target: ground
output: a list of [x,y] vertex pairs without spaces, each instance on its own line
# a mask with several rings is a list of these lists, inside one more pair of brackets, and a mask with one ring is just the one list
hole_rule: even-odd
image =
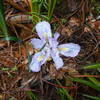
[[[58,38],[59,43],[76,43],[80,45],[81,46],[81,50],[77,57],[73,58],[67,57],[62,57],[64,61],[64,67],[58,70],[56,69],[52,60],[45,63],[42,67],[41,71],[36,73],[29,71],[29,67],[30,57],[29,53],[33,54],[38,51],[35,50],[30,42],[32,38],[37,38],[38,36],[35,30],[34,31],[35,23],[28,17],[32,16],[30,14],[26,14],[25,12],[29,12],[31,7],[30,6],[30,1],[29,3],[21,1],[13,0],[5,0],[4,2],[4,6],[5,18],[10,36],[11,36],[10,41],[7,41],[5,38],[0,40],[0,100],[65,100],[65,97],[69,100],[92,100],[85,98],[87,97],[82,95],[87,94],[88,94],[92,96],[100,97],[100,85],[98,89],[92,84],[92,86],[86,85],[89,83],[83,84],[77,79],[79,78],[88,81],[88,78],[93,81],[92,77],[93,78],[100,79],[100,70],[98,69],[94,69],[84,70],[83,68],[86,66],[98,63],[100,63],[100,36],[99,38],[100,32],[100,20],[96,17],[98,13],[94,10],[92,12],[92,8],[93,4],[90,4],[90,1],[84,0],[81,1],[75,0],[75,2],[67,0],[67,1],[69,5],[63,0],[62,2],[57,2],[52,19],[50,22],[51,23],[53,32],[57,31],[61,35],[59,39]],[[65,91],[65,95],[63,92],[60,91]],[[42,12],[44,12],[44,9],[42,9]],[[67,97],[66,96],[67,92],[69,92],[68,93]],[[61,99],[63,93],[63,99]],[[44,20],[44,17],[41,19]],[[96,100],[100,100],[98,99],[93,99]],[[69,94],[70,96],[69,98],[68,96]]]

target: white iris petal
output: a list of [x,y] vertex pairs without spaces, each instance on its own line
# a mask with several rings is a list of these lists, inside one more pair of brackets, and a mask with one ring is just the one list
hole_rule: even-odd
[[34,61],[30,63],[29,67],[32,72],[39,72],[41,69],[40,63],[36,61]]
[[59,55],[59,50],[58,52],[57,48],[53,49],[52,49],[51,53],[51,57],[52,57],[56,67],[56,69],[58,69],[62,67],[63,67],[64,64],[62,59]]
[[59,52],[63,55],[67,57],[73,57],[77,56],[80,50],[80,46],[77,44],[71,43],[67,43],[69,44],[63,44],[58,46]]
[[35,49],[40,49],[45,45],[46,41],[44,40],[42,40],[35,38],[31,40],[31,42]]
[[42,40],[42,38],[47,39],[48,37],[52,37],[51,27],[49,23],[45,21],[41,21],[43,22],[39,22],[36,26],[36,30],[38,35]]

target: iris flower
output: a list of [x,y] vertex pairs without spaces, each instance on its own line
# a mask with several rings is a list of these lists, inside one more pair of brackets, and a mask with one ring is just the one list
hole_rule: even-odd
[[60,55],[62,55],[68,57],[73,57],[77,56],[80,50],[80,45],[72,43],[62,44],[60,46],[58,41],[57,41],[60,35],[60,34],[56,32],[53,37],[52,34],[51,27],[49,23],[45,21],[41,21],[43,22],[39,22],[36,26],[36,30],[38,35],[40,39],[34,38],[31,40],[32,45],[33,43],[34,48],[40,50],[39,52],[35,53],[29,66],[30,70],[34,72],[39,72],[41,70],[41,66],[46,63],[46,61],[50,58],[52,58],[55,64],[55,66],[57,70],[63,67],[64,63],[63,60]]

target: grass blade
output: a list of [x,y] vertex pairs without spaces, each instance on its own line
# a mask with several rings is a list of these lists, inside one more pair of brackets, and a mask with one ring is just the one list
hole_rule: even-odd
[[92,96],[86,94],[82,95],[93,100],[100,100],[100,97]]
[[29,95],[30,100],[38,100],[37,96],[31,91],[27,91],[28,97]]
[[4,12],[3,5],[3,0],[0,0],[0,9],[2,13]]
[[0,30],[1,30],[3,35],[6,37],[8,37],[8,32],[7,28],[4,17],[3,16],[3,2],[4,1],[0,0]]
[[72,81],[81,83],[95,89],[100,92],[100,87],[96,85],[89,81],[78,78],[74,78],[73,80],[72,78]]
[[4,37],[3,40],[5,40],[10,41],[8,40],[13,41],[20,42],[22,40],[16,37],[10,36],[8,37]]
[[90,65],[83,68],[84,69],[95,69],[100,68],[100,63],[98,63],[96,64]]
[[48,7],[48,14],[49,22],[51,20],[53,13],[54,9],[56,5],[57,0],[49,0]]
[[0,10],[0,29],[5,37],[8,37],[8,31],[6,26],[5,21],[1,12]]
[[96,78],[92,77],[88,77],[89,80],[96,85],[99,86],[100,89],[100,83]]
[[[42,19],[39,17],[41,9],[43,2],[43,0],[32,0],[32,11],[31,11],[33,18],[33,22],[37,23],[38,22]],[[37,13],[35,15],[32,13]],[[37,15],[39,16],[36,16]]]
[[[68,89],[61,88],[57,88],[57,90],[61,97],[61,100],[66,100],[64,99],[69,100],[73,100],[73,99],[69,94],[67,90]],[[62,84],[58,81],[55,81],[60,85]]]

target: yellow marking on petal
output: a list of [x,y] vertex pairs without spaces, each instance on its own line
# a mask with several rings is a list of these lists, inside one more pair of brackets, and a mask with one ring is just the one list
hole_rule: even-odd
[[37,59],[39,62],[46,56],[42,55],[38,57]]
[[49,38],[48,37],[47,33],[43,33],[43,35],[45,38]]
[[59,48],[60,51],[68,51],[70,49],[68,48]]

